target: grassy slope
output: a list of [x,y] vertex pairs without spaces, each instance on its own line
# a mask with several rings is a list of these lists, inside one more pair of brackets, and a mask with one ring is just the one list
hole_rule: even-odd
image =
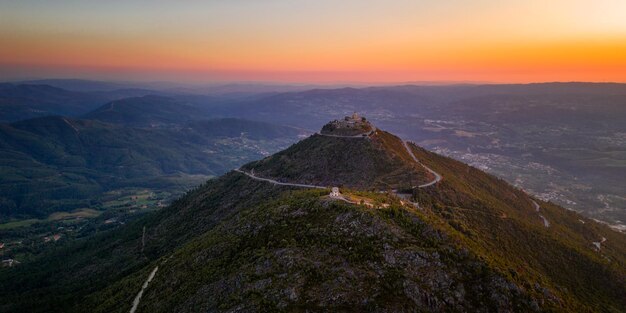
[[[499,310],[529,311],[538,307],[550,311],[624,311],[624,236],[594,222],[579,223],[579,215],[542,202],[542,213],[553,225],[545,229],[527,195],[498,179],[458,162],[415,148],[418,158],[444,176],[444,180],[435,187],[420,190],[416,195],[425,209],[421,211],[402,206],[384,194],[372,193],[368,196],[392,205],[388,208],[376,210],[339,203],[328,203],[320,197],[325,191],[288,192],[289,188],[253,181],[240,174],[229,174],[194,191],[168,208],[128,225],[119,233],[101,235],[94,240],[62,249],[34,264],[0,274],[0,310],[55,311],[126,311],[150,271],[159,263],[159,272],[147,290],[139,311],[192,311],[216,309],[301,310],[322,308],[347,311],[410,310],[417,302],[425,310],[438,310],[445,307],[460,311]],[[600,254],[592,250],[590,240],[598,240],[603,236],[607,238]],[[141,253],[141,234],[146,225],[146,246]]]
[[248,164],[242,168],[252,170],[261,177],[269,177],[280,178],[290,182],[305,183],[332,186],[348,186],[352,187],[385,189],[390,188],[406,188],[413,184],[423,183],[432,179],[425,170],[414,162],[404,148],[399,138],[384,131],[380,131],[370,139],[325,137],[320,135],[314,135],[282,151],[262,160]]
[[284,193],[276,199],[250,206],[224,219],[214,228],[166,257],[89,298],[94,307],[83,307],[98,312],[124,311],[128,308],[118,303],[129,304],[151,268],[159,264],[159,271],[144,296],[139,311],[148,312],[190,312],[219,310],[286,311],[322,310],[359,312],[366,311],[387,312],[410,311],[417,306],[427,310],[437,311],[446,307],[461,311],[511,310],[531,311],[538,306],[518,288],[505,280],[464,249],[460,249],[441,232],[425,223],[418,212],[400,205],[398,201],[385,195],[369,194],[391,205],[384,209],[371,209],[323,199],[326,191],[309,190]]
[[[0,270],[0,312],[66,312],[87,295],[99,291],[114,282],[125,279],[129,275],[134,275],[150,262],[170,253],[176,248],[211,229],[220,221],[230,215],[238,212],[241,208],[279,194],[284,188],[272,188],[267,184],[249,180],[238,174],[230,174],[206,184],[190,192],[167,208],[130,223],[117,231],[101,233],[91,238],[56,248],[32,263],[9,270]],[[142,236],[144,225],[146,229],[145,246],[142,250]],[[75,311],[84,312],[79,306]],[[134,285],[128,288],[136,289]]]
[[[619,312],[626,308],[625,288],[626,240],[624,235],[611,230],[607,227],[550,203],[538,202],[541,206],[540,213],[550,221],[550,227],[546,228],[532,204],[530,197],[499,179],[459,162],[414,147],[415,154],[424,163],[443,175],[444,179],[436,188],[420,190],[416,196],[440,222],[449,226],[459,239],[493,266],[503,272],[508,272],[511,279],[521,284],[532,283],[527,288],[538,294],[546,291],[535,287],[534,282],[547,289],[555,296],[550,306],[555,308],[562,307],[577,311],[597,310]],[[603,237],[607,238],[600,252],[594,251],[591,241],[598,241]]]
[[[212,310],[276,310],[409,311],[417,304],[425,310],[436,311],[445,308],[457,311],[536,310],[575,312],[596,311],[619,312],[623,310],[623,236],[593,222],[580,223],[578,214],[542,202],[542,212],[553,224],[548,230],[544,227],[526,195],[496,178],[457,162],[416,149],[417,156],[447,178],[434,189],[417,194],[426,208],[422,211],[400,206],[397,201],[384,195],[369,194],[373,198],[392,205],[388,208],[377,209],[327,202],[320,198],[324,191],[306,191],[284,194],[277,199],[255,204],[223,220],[213,229],[166,257],[89,298],[96,311],[123,311],[115,303],[129,303],[151,269],[160,263],[159,273],[144,296],[140,311],[152,312]],[[600,254],[592,250],[588,239],[604,236],[608,239]],[[102,298],[113,299],[105,303],[99,302]]]

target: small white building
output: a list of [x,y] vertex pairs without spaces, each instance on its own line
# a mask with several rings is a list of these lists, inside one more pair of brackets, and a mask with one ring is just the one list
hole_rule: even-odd
[[332,187],[330,195],[330,197],[340,197],[341,195],[339,191],[338,187]]

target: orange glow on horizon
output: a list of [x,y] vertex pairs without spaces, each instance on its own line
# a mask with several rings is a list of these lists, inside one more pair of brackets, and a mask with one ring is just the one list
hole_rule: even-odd
[[315,55],[292,57],[288,54],[277,57],[269,56],[264,59],[220,61],[212,62],[201,55],[174,50],[164,51],[153,50],[146,54],[146,48],[130,46],[123,51],[117,50],[113,54],[103,43],[89,47],[74,47],[56,50],[28,45],[9,51],[18,55],[12,56],[6,51],[0,51],[0,65],[10,59],[15,64],[32,67],[59,68],[69,72],[76,70],[111,72],[161,73],[169,77],[181,76],[199,80],[223,77],[227,80],[262,80],[296,82],[336,82],[345,81],[358,82],[447,81],[527,82],[540,81],[626,81],[626,40],[616,42],[578,42],[555,44],[514,46],[451,47],[442,51],[421,51],[417,48],[397,53],[371,50],[366,53],[346,52],[342,55]]

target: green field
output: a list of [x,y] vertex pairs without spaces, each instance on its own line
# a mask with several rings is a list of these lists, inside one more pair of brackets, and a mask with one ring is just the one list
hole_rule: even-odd
[[37,219],[27,219],[25,220],[14,220],[6,223],[0,224],[0,230],[14,229],[15,228],[29,226],[42,221],[43,220]]
[[69,212],[55,212],[50,215],[47,220],[52,221],[69,219],[80,218],[93,218],[99,216],[102,212],[93,209],[85,208],[84,209],[80,209]]

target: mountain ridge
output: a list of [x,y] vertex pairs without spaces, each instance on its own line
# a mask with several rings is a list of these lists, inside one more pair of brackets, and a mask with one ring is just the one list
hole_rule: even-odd
[[[314,135],[268,158],[271,162],[255,161],[241,168],[263,177],[306,183],[301,175],[281,176],[280,167],[286,167],[293,173],[315,169],[316,173],[306,179],[330,186],[338,184],[343,195],[361,200],[350,203],[329,196],[329,189],[312,189],[272,184],[232,171],[193,190],[166,208],[129,224],[115,233],[104,233],[89,241],[66,247],[30,265],[24,264],[11,273],[0,272],[0,295],[17,298],[16,303],[0,307],[0,312],[23,307],[35,311],[67,311],[120,312],[129,310],[139,291],[143,290],[136,312],[259,311],[359,311],[391,312],[420,310],[429,311],[494,311],[621,312],[626,306],[623,298],[626,254],[624,236],[588,219],[550,203],[537,200],[497,178],[470,166],[425,150],[380,130],[370,138],[338,138]],[[444,178],[427,188],[414,188],[401,176],[396,177],[364,167],[368,181],[324,165],[348,166],[349,160],[328,151],[346,146],[387,166],[396,164],[399,169],[417,167],[405,146],[425,166],[440,174]],[[381,193],[375,179],[379,177],[411,191],[409,196],[419,207],[410,204],[390,190]],[[66,260],[28,273],[57,256],[71,256]],[[540,206],[540,214],[551,222],[547,228],[532,201]],[[310,164],[312,158],[326,158],[318,165]],[[596,250],[594,242],[606,238]],[[55,295],[32,298],[32,294]],[[153,279],[142,288],[153,271]],[[68,271],[81,274],[66,277]],[[50,276],[43,285],[39,279]]]
[[[411,189],[413,185],[427,183],[435,179],[432,174],[419,165],[413,163],[414,159],[399,138],[381,130],[375,130],[363,136],[359,135],[347,135],[347,136],[316,134],[274,155],[259,161],[243,166],[242,169],[269,178],[292,179],[299,183],[328,186],[345,186],[365,188],[402,189]],[[391,181],[416,182],[405,186],[389,182]],[[299,160],[306,160],[307,164],[299,164]]]
[[114,124],[118,124],[136,127],[163,127],[177,124],[181,124],[196,120],[208,119],[209,114],[201,109],[191,106],[173,98],[153,95],[146,96],[126,98],[107,103],[82,116],[82,118],[91,119]]

